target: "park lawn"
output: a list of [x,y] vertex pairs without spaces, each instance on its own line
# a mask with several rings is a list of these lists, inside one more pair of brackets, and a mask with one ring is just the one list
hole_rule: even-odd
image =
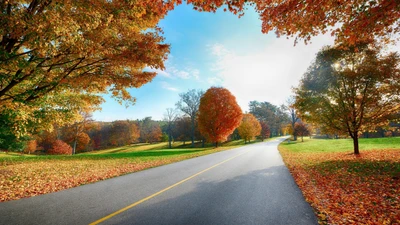
[[48,155],[44,156],[23,155],[12,153],[0,153],[0,202],[14,200],[58,191],[81,185],[122,175],[191,158],[231,149],[245,145],[243,141],[234,141],[223,144],[221,147],[215,148],[211,146],[190,148],[190,143],[185,145],[175,143],[173,149],[167,149],[167,143],[162,143],[126,146],[117,148],[69,156],[52,156]]
[[360,156],[354,156],[351,139],[327,140],[310,139],[306,138],[303,143],[301,140],[282,143],[279,147],[280,152],[285,162],[306,199],[310,203],[317,213],[320,224],[400,224],[400,138],[360,139]]

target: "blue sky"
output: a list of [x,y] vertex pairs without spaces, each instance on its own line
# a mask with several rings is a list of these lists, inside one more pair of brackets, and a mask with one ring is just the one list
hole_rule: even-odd
[[283,104],[291,94],[291,87],[297,86],[299,80],[321,47],[333,43],[333,38],[327,35],[313,38],[311,44],[305,45],[303,43],[293,46],[293,40],[285,37],[277,38],[274,33],[261,34],[261,22],[251,6],[240,19],[231,13],[220,10],[216,13],[197,12],[188,5],[181,5],[171,12],[159,24],[164,30],[165,42],[171,44],[170,54],[167,62],[165,71],[158,71],[159,73],[153,81],[137,89],[130,89],[130,93],[137,98],[136,105],[127,107],[119,104],[109,96],[105,96],[106,102],[102,104],[102,110],[93,113],[93,119],[100,121],[107,121],[131,119],[141,119],[149,115],[157,120],[161,120],[166,109],[175,107],[175,103],[179,100],[179,94],[192,89],[201,89],[206,90],[212,86],[221,86],[230,90],[236,97],[239,104],[244,112],[248,110],[247,106],[250,100],[267,101],[277,105]]

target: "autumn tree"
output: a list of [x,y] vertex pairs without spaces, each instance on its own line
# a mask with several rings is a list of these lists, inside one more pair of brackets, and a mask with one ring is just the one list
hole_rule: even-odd
[[201,11],[210,11],[214,12],[223,5],[227,5],[227,9],[235,14],[243,15],[247,5],[252,5],[262,20],[262,32],[267,33],[274,30],[277,36],[285,35],[290,37],[295,36],[296,40],[301,39],[307,42],[314,36],[324,33],[329,32],[336,37],[337,42],[353,44],[374,38],[379,39],[389,39],[398,34],[400,29],[399,24],[400,15],[399,10],[399,1],[388,0],[378,1],[367,0],[349,1],[291,1],[271,0],[267,1],[263,0],[211,0],[207,1],[197,0],[189,0],[188,3],[194,4],[195,8]]
[[18,129],[25,128],[27,123],[36,123],[48,129],[54,123],[68,122],[78,113],[82,106],[89,105],[97,107],[102,101],[98,94],[110,92],[115,98],[129,102],[135,101],[126,88],[139,87],[153,79],[155,72],[146,72],[145,68],[164,69],[163,63],[169,50],[169,46],[163,43],[164,39],[160,34],[161,30],[157,26],[159,20],[165,16],[168,10],[173,9],[175,1],[155,1],[151,0],[131,1],[89,1],[85,0],[49,1],[0,1],[0,113],[7,108],[25,116],[14,118],[13,131],[19,136]]
[[296,97],[296,101],[295,106],[306,121],[313,122],[322,126],[342,132],[346,132],[353,139],[354,147],[354,153],[359,154],[358,138],[361,132],[366,129],[371,129],[378,125],[388,123],[388,116],[392,115],[399,110],[400,100],[399,92],[400,88],[399,56],[395,53],[384,55],[377,49],[370,45],[360,45],[353,48],[327,47],[323,48],[317,55],[316,59],[309,68],[301,80],[299,87],[295,89]]
[[114,146],[122,146],[134,143],[135,142],[139,139],[140,135],[140,131],[138,126],[135,122],[127,120],[122,120],[118,121],[113,121],[109,132],[110,132],[110,137],[109,143]]
[[299,122],[299,118],[296,111],[295,107],[293,106],[295,102],[295,98],[296,97],[292,96],[288,98],[286,102],[286,105],[284,105],[284,109],[286,110],[289,115],[291,127],[291,129],[294,141],[298,140],[297,139],[297,135],[293,132],[295,129],[295,125],[298,120]]
[[29,140],[29,142],[28,140],[24,149],[24,153],[26,153],[30,154],[34,152],[35,152],[35,151],[37,148],[37,141],[35,140]]
[[263,141],[268,138],[270,137],[270,131],[269,127],[267,123],[263,121],[261,121],[260,124],[261,128],[260,137],[262,141]]
[[140,138],[142,142],[149,143],[160,141],[160,140],[162,136],[162,132],[160,127],[158,123],[157,122],[152,120],[151,117],[147,117],[140,121]]
[[166,121],[167,125],[165,126],[167,126],[168,144],[168,145],[170,149],[172,148],[171,141],[172,143],[173,132],[173,128],[175,124],[177,118],[177,114],[175,110],[171,108],[167,108],[165,113],[164,114],[164,121]]
[[227,89],[220,87],[212,87],[207,90],[203,96],[200,101],[198,121],[199,129],[202,135],[205,136],[207,140],[216,144],[216,147],[218,147],[218,142],[224,141],[239,125],[242,119],[243,115],[240,106],[237,104],[236,99]]
[[204,93],[202,90],[198,90],[192,89],[185,93],[183,93],[179,94],[179,95],[181,99],[176,103],[177,108],[179,109],[185,114],[190,117],[191,121],[191,146],[194,147],[195,132],[196,126],[195,128],[196,123],[195,122],[198,110],[199,110],[200,99]]
[[80,111],[79,114],[80,114],[80,118],[75,121],[72,125],[68,126],[66,126],[64,130],[65,134],[64,135],[64,139],[67,142],[71,143],[73,149],[72,154],[76,153],[78,142],[80,146],[80,150],[84,150],[82,148],[88,144],[90,140],[90,137],[85,133],[85,129],[87,128],[88,123],[92,122],[92,115],[90,112],[86,111]]
[[310,131],[308,127],[305,123],[301,122],[296,122],[295,126],[294,127],[293,135],[300,136],[301,136],[302,142],[304,141],[303,138],[304,136],[308,136],[310,133]]
[[66,143],[61,140],[56,140],[56,141],[52,143],[52,147],[48,150],[48,154],[58,155],[60,154],[65,155],[65,154],[69,155],[72,154],[72,147]]
[[260,122],[251,114],[247,113],[245,114],[244,114],[241,122],[238,128],[237,127],[240,136],[245,140],[245,144],[247,142],[249,142],[255,137],[261,133],[261,127]]
[[186,116],[180,116],[182,117],[178,117],[176,121],[176,125],[174,131],[174,135],[176,138],[176,140],[181,141],[185,144],[186,142],[187,141],[191,139],[191,121],[190,117]]

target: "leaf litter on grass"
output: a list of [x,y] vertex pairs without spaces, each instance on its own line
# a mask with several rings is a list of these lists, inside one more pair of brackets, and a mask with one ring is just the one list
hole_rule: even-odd
[[292,152],[284,147],[280,147],[280,151],[288,167],[306,199],[317,211],[317,215],[321,224],[400,224],[400,182],[399,178],[400,170],[400,150],[386,150],[364,151],[358,156],[342,152],[326,153],[300,152]]

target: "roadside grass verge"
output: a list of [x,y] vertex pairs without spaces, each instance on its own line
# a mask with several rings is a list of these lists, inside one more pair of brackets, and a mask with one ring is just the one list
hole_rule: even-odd
[[167,149],[168,143],[164,143],[133,145],[111,149],[69,156],[44,155],[40,156],[13,154],[15,153],[0,153],[0,202],[8,201],[28,197],[54,192],[126,174],[187,159],[205,155],[244,146],[244,141],[241,140],[224,143],[221,147],[215,148],[210,145],[200,149],[201,143],[196,143],[195,148],[190,148],[190,144],[176,143],[172,149]]
[[360,139],[360,155],[356,157],[353,153],[351,139],[329,140],[308,139],[303,142],[284,142],[278,147],[285,162],[306,199],[310,203],[317,213],[320,224],[400,224],[400,138],[384,138],[374,139]]

